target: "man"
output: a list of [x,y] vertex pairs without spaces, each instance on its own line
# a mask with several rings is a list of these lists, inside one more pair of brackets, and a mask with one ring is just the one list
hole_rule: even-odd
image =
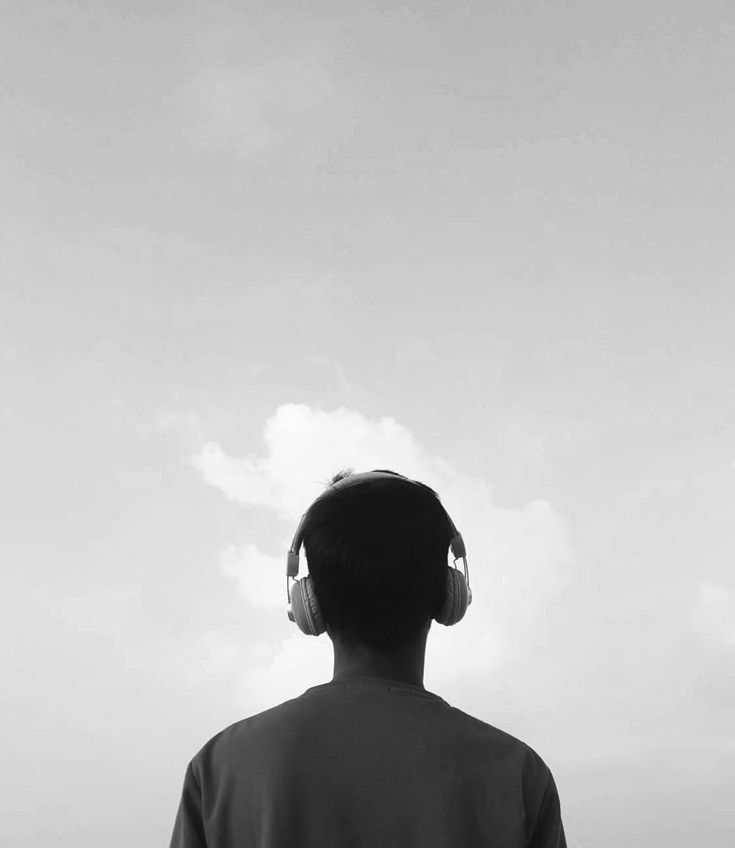
[[[350,469],[338,473],[301,519],[289,556],[287,576],[295,577],[302,541],[311,571],[288,596],[293,604],[288,616],[307,635],[327,632],[334,649],[333,678],[282,704],[231,725],[205,744],[188,765],[170,848],[436,848],[566,848],[557,789],[549,768],[535,751],[520,740],[456,708],[423,686],[426,643],[432,619],[449,626],[461,621],[471,600],[463,541],[433,489],[385,469],[355,476]],[[465,563],[465,575],[447,564],[448,547]]]

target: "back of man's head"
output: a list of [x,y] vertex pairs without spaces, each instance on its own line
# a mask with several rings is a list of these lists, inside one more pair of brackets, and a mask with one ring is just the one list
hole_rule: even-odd
[[332,631],[344,640],[382,650],[400,646],[413,638],[433,617],[443,599],[446,581],[447,558],[451,533],[449,520],[436,492],[424,484],[410,480],[392,471],[375,469],[391,476],[368,478],[352,485],[332,487],[353,473],[350,468],[337,473],[329,482],[329,489],[308,509],[303,540],[308,566],[325,620]]

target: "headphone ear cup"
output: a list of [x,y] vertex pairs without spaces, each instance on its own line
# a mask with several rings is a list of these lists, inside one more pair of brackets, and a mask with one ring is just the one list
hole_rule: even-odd
[[451,626],[459,622],[464,616],[471,601],[471,597],[464,574],[452,566],[447,566],[447,572],[444,603],[440,612],[434,617],[437,622],[446,626]]
[[296,580],[291,592],[293,617],[301,631],[307,635],[317,636],[326,631],[325,621],[315,592],[311,575],[308,575],[301,580]]

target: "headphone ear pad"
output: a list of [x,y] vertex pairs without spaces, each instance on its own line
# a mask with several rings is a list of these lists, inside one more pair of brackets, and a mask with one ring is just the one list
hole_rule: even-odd
[[464,616],[471,601],[471,598],[464,574],[454,567],[448,566],[447,571],[444,602],[441,611],[434,617],[437,622],[446,626],[450,626],[459,622]]
[[315,592],[311,574],[296,582],[292,590],[292,610],[295,622],[304,634],[317,636],[326,631],[325,621]]

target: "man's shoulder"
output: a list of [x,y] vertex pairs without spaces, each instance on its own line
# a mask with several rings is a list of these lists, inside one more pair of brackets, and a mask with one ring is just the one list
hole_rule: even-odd
[[249,739],[261,738],[266,731],[286,725],[290,714],[299,708],[297,703],[300,698],[296,697],[231,723],[208,739],[195,755],[192,761],[201,762],[206,759],[210,759],[222,750],[230,750],[235,746],[243,744]]
[[532,774],[536,774],[544,778],[549,770],[545,762],[533,747],[518,737],[503,729],[466,712],[456,707],[450,707],[465,731],[461,736],[462,742],[476,751],[478,747],[496,756],[501,756],[511,759],[516,762],[523,771]]

